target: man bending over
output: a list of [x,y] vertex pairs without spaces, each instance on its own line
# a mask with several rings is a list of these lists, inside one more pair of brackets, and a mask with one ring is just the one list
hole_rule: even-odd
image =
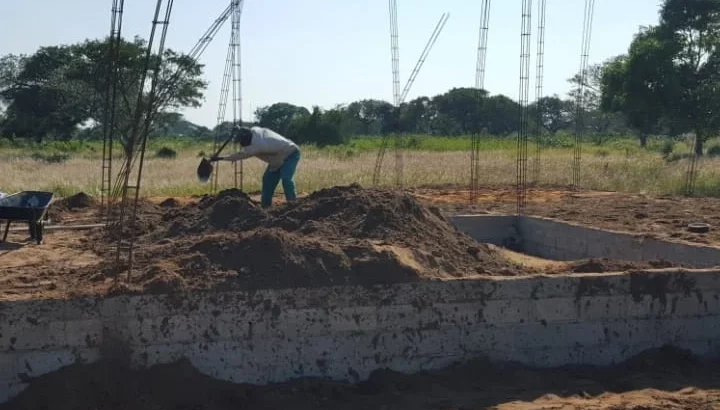
[[268,164],[262,180],[262,186],[261,203],[264,208],[271,206],[273,196],[279,182],[282,181],[284,193],[287,201],[294,201],[296,197],[296,188],[294,180],[294,176],[300,157],[300,150],[294,142],[267,128],[259,127],[236,127],[234,132],[242,147],[241,151],[225,157],[214,157],[209,160],[212,162],[221,160],[232,161],[244,160],[251,157],[256,157]]

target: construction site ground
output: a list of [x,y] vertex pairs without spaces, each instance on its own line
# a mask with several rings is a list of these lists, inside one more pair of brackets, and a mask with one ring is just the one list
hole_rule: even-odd
[[[376,372],[368,382],[354,385],[317,380],[303,380],[267,387],[236,385],[212,380],[199,374],[186,363],[159,366],[149,370],[124,370],[105,363],[72,366],[41,377],[24,393],[3,408],[98,408],[191,408],[220,409],[243,408],[423,409],[586,410],[701,410],[720,409],[720,373],[716,363],[707,363],[674,351],[656,351],[612,369],[569,369],[541,370],[476,363],[439,372],[408,376],[385,371]],[[610,192],[573,192],[562,189],[536,189],[529,193],[526,213],[591,226],[674,240],[717,245],[720,241],[720,199],[659,198]],[[104,275],[86,276],[109,258],[99,230],[60,230],[47,232],[45,243],[37,245],[27,239],[27,230],[12,231],[8,242],[0,244],[0,301],[75,297],[81,295],[105,295],[120,290]],[[419,208],[401,197],[387,203],[389,207],[405,206],[421,220],[438,224],[426,206],[437,207],[443,215],[481,213],[515,213],[517,196],[512,188],[483,188],[476,203],[468,204],[468,190],[445,187],[405,190],[425,206]],[[528,271],[561,274],[572,271],[572,263],[543,260],[490,247],[474,249],[490,264],[497,264],[501,274],[518,274],[511,270],[506,272],[499,261],[504,258],[522,264]],[[82,225],[98,222],[96,203],[69,209],[63,202],[50,208],[54,224]],[[175,221],[200,217],[182,210],[200,203],[200,197],[188,198],[151,198],[149,209],[177,208]],[[374,250],[394,254],[395,261],[407,256],[398,244],[389,240],[371,243]],[[214,238],[224,247],[233,247],[229,234],[210,230],[195,233]],[[692,234],[685,227],[691,222],[707,222],[712,226],[708,234]],[[152,254],[157,232],[164,232],[165,227],[153,227],[155,233],[146,235],[140,244]],[[328,255],[335,255],[326,243],[307,242],[298,249],[326,250]],[[175,262],[166,266],[152,258],[152,275],[177,268]],[[297,239],[278,235],[259,239],[284,246]],[[298,228],[300,233],[328,230],[315,219],[311,225]],[[368,230],[397,222],[380,213],[380,223]],[[180,227],[189,231],[207,227],[187,224]],[[160,283],[161,292],[172,288],[172,281]],[[234,204],[246,205],[246,199],[234,197]],[[383,201],[380,194],[362,198]],[[466,265],[459,263],[446,269],[463,269]],[[318,206],[296,212],[317,212]],[[72,275],[76,271],[86,272],[82,277]],[[405,261],[409,266],[418,261]]]
[[[564,189],[534,189],[529,192],[525,213],[584,225],[678,241],[715,245],[720,244],[720,199],[708,198],[656,198],[643,195],[608,192],[584,191],[571,191]],[[7,242],[0,245],[0,300],[48,298],[65,298],[86,295],[102,295],[111,292],[114,282],[105,277],[86,274],[110,257],[111,243],[98,243],[98,230],[47,230],[44,244],[38,246],[28,238],[28,232],[23,226],[15,225],[16,229],[11,232]],[[477,202],[470,204],[468,190],[449,187],[433,187],[405,190],[422,204],[438,208],[445,215],[495,213],[511,214],[516,212],[516,193],[513,187],[487,187],[480,190]],[[547,261],[489,246],[486,252],[495,252],[506,259],[522,266],[520,270],[502,270],[500,274],[515,275],[525,273],[563,274],[574,271],[568,262]],[[65,203],[59,202],[50,206],[51,223],[63,226],[97,224],[99,207],[92,201],[70,210]],[[409,266],[422,262],[407,256],[407,248],[388,241],[380,241],[373,244],[376,249],[394,253],[397,259]],[[150,203],[182,208],[196,204],[201,200],[197,197],[167,198],[150,198]],[[599,268],[603,271],[614,271],[649,266],[607,262]],[[693,222],[705,222],[711,225],[710,232],[703,234],[688,232],[687,225]],[[168,271],[177,267],[172,264],[164,264],[161,260],[153,265],[155,271]],[[166,283],[150,283],[160,291],[173,287],[173,277]],[[149,253],[155,252],[150,243],[143,243],[138,247]],[[152,208],[152,212],[160,213],[164,207]],[[270,238],[276,242],[290,240],[286,238]],[[227,244],[227,238],[219,238],[223,247]],[[76,276],[75,271],[86,272],[82,277]],[[278,197],[276,203],[283,203],[282,198]],[[194,289],[191,282],[187,290]],[[493,259],[485,263],[496,263]],[[454,268],[461,269],[462,263]]]

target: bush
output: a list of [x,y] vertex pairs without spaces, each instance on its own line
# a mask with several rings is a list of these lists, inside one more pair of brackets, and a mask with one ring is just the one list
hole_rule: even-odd
[[574,146],[574,139],[570,135],[566,134],[562,134],[558,133],[558,134],[544,136],[543,141],[543,146],[550,148],[570,148]]
[[689,158],[691,154],[687,152],[682,152],[684,153],[672,153],[665,158],[667,162],[675,162],[680,160]]
[[207,155],[204,150],[201,150],[197,155],[198,158],[205,157],[207,157]]
[[32,159],[36,161],[40,161],[48,163],[63,163],[70,159],[70,155],[66,153],[50,152],[36,152],[31,155]]
[[406,140],[404,146],[408,149],[417,149],[421,146],[422,142],[419,136],[415,135],[410,135]]
[[713,145],[709,147],[707,151],[707,156],[710,157],[716,157],[720,156],[720,145]]
[[167,147],[161,147],[156,153],[156,157],[159,158],[169,159],[173,159],[177,157],[177,153],[174,149]]
[[675,142],[671,140],[666,140],[663,144],[661,148],[661,151],[663,158],[667,158],[673,153],[675,145]]

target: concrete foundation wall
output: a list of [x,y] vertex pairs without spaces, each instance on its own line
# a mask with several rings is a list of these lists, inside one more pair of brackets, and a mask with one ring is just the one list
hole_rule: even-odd
[[458,228],[480,242],[485,242],[520,250],[531,255],[553,260],[574,260],[590,258],[605,258],[629,261],[645,261],[664,260],[672,263],[700,267],[713,267],[720,266],[720,248],[697,244],[688,244],[655,239],[624,233],[614,232],[556,221],[544,218],[520,216],[470,215],[454,217],[450,219]]
[[373,369],[386,368],[407,372],[437,368],[483,355],[497,361],[516,361],[535,366],[554,366],[572,364],[612,364],[649,348],[670,344],[709,356],[720,356],[720,270],[691,272],[664,271],[650,274],[517,278],[417,283],[369,288],[349,287],[183,295],[180,300],[165,296],[131,296],[97,300],[13,302],[0,302],[0,400],[5,400],[25,388],[27,380],[78,361],[93,361],[102,356],[128,353],[136,365],[144,366],[186,358],[207,375],[238,382],[265,383],[307,376],[318,376],[355,381],[366,378]]

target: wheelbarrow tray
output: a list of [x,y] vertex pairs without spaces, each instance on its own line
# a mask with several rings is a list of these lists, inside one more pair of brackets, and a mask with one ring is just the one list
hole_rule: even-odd
[[1,198],[0,199],[0,220],[7,221],[3,237],[3,241],[6,239],[9,227],[11,221],[23,221],[28,222],[31,236],[40,243],[42,239],[42,231],[43,219],[45,219],[47,210],[54,196],[53,192],[37,191],[23,191]]

